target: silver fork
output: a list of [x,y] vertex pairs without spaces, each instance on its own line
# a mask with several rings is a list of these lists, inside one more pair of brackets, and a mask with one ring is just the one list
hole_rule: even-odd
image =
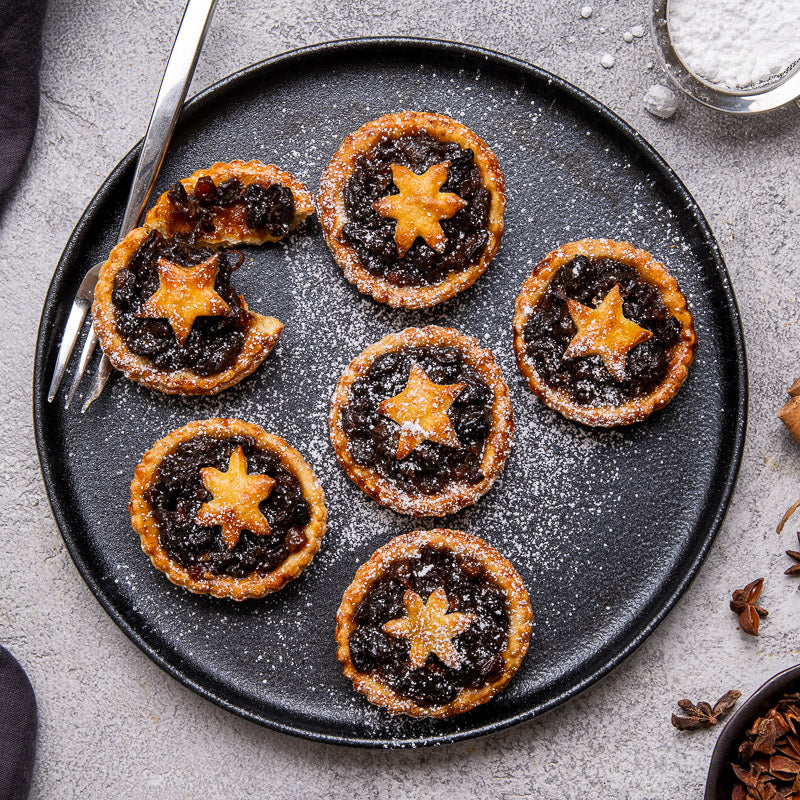
[[[188,0],[162,79],[137,164],[121,226],[119,240],[123,238],[136,226],[152,190],[186,95],[216,5],[218,0]],[[103,262],[90,269],[79,286],[65,326],[48,394],[48,401],[52,402],[55,398],[93,299],[94,291]],[[64,405],[68,408],[76,392],[97,344],[96,335],[92,326],[87,335],[76,371]],[[89,395],[82,409],[83,413],[102,392],[111,372],[111,364],[103,354]]]

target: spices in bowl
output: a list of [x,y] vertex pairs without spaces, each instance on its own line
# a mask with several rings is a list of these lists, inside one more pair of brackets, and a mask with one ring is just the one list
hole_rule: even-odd
[[739,745],[737,755],[737,762],[731,765],[736,779],[732,793],[732,800],[744,800],[749,797],[768,798],[800,798],[800,693],[791,693],[785,695],[765,713],[755,719]]
[[800,798],[800,665],[796,665],[776,674],[754,692],[729,718],[718,739],[711,760],[703,800],[781,800],[785,798]]

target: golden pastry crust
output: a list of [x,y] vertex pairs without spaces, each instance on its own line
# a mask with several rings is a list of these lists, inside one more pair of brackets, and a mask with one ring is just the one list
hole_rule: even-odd
[[[274,165],[262,163],[256,160],[248,161],[235,160],[230,162],[218,162],[205,169],[200,169],[180,181],[190,195],[201,177],[211,177],[216,185],[233,178],[238,179],[244,187],[256,183],[266,188],[274,184],[281,184],[291,190],[295,204],[295,216],[292,229],[314,212],[314,198],[305,185],[288,172],[281,170]],[[276,242],[283,238],[264,231],[257,232],[246,225],[246,209],[240,202],[228,207],[210,207],[214,230],[210,232],[202,231],[197,240],[198,245],[217,246],[237,246],[243,244],[259,245],[269,242]],[[189,232],[192,226],[188,221],[177,218],[167,192],[164,192],[146,215],[144,227],[158,230],[166,237]]]
[[[331,440],[339,463],[354,483],[377,502],[398,512],[415,516],[445,516],[473,504],[488,491],[500,473],[513,443],[514,423],[508,388],[491,351],[480,347],[478,341],[454,329],[430,326],[423,328],[408,328],[401,332],[391,334],[370,346],[351,362],[338,381],[331,402],[329,421]],[[358,464],[349,453],[348,438],[341,426],[341,414],[347,404],[352,384],[367,373],[374,360],[383,353],[417,346],[457,347],[464,354],[465,362],[477,372],[493,393],[491,428],[484,445],[481,468],[484,477],[479,483],[453,482],[438,494],[426,495],[406,492],[372,468]]]
[[[338,613],[335,635],[338,659],[342,664],[345,677],[351,680],[355,690],[365,695],[369,702],[387,709],[390,713],[441,718],[465,712],[490,700],[505,687],[519,668],[528,649],[531,631],[532,612],[528,592],[513,565],[496,550],[481,539],[456,530],[435,529],[426,531],[416,531],[396,537],[379,549],[357,570],[354,580],[345,591]],[[355,611],[373,584],[384,575],[394,563],[415,556],[425,546],[452,552],[480,563],[494,582],[506,596],[509,620],[508,642],[502,653],[505,667],[501,677],[483,687],[461,690],[455,699],[445,705],[423,707],[395,692],[373,675],[359,672],[351,660],[349,640],[356,627]]]
[[[362,292],[373,296],[375,300],[394,307],[415,308],[429,307],[452,297],[472,285],[485,270],[498,250],[504,227],[505,195],[504,178],[495,155],[484,141],[467,127],[441,114],[406,111],[385,115],[364,125],[346,138],[323,172],[318,199],[318,212],[325,239],[336,261],[342,268],[347,279]],[[363,268],[355,250],[344,237],[343,228],[348,221],[345,206],[345,190],[359,156],[372,151],[382,137],[398,138],[426,132],[437,139],[456,143],[463,148],[473,150],[476,164],[480,170],[483,184],[491,196],[488,227],[488,239],[480,254],[467,268],[449,275],[440,283],[428,286],[397,286]]]
[[[651,254],[628,243],[606,239],[587,239],[563,245],[546,256],[534,269],[524,283],[516,302],[513,322],[514,346],[518,367],[533,391],[545,404],[568,418],[590,426],[609,427],[632,424],[642,420],[671,401],[685,380],[697,349],[697,338],[691,313],[676,280]],[[663,380],[649,393],[619,405],[586,406],[577,404],[566,391],[556,389],[544,381],[527,355],[523,334],[525,325],[546,292],[552,279],[561,267],[573,260],[576,256],[585,256],[591,259],[611,259],[635,268],[641,279],[657,288],[664,304],[681,325],[681,331],[677,343],[672,346],[668,370]]]
[[[154,567],[165,574],[170,581],[191,591],[239,601],[254,598],[259,598],[276,591],[298,576],[310,563],[319,549],[326,527],[327,514],[323,491],[312,469],[298,452],[279,437],[268,433],[258,426],[238,419],[215,419],[194,421],[170,433],[155,443],[145,454],[137,467],[131,484],[129,509],[133,528],[140,537],[143,551],[148,555]],[[200,435],[223,439],[238,435],[253,437],[259,447],[277,454],[283,466],[296,476],[311,510],[310,520],[304,531],[307,541],[302,549],[289,555],[275,570],[264,575],[255,572],[241,578],[207,572],[200,578],[193,578],[185,568],[173,560],[160,543],[158,526],[153,515],[153,509],[146,499],[149,488],[155,483],[161,463],[179,444]]]
[[112,300],[115,274],[124,268],[150,233],[147,228],[136,228],[116,246],[101,269],[92,306],[93,325],[103,351],[114,367],[124,373],[126,377],[150,388],[167,394],[198,395],[215,394],[237,383],[250,374],[261,364],[276,344],[284,326],[279,320],[249,311],[251,321],[246,333],[244,343],[235,364],[219,373],[203,376],[186,369],[172,372],[158,369],[147,359],[132,352],[118,332],[116,321],[116,308]]

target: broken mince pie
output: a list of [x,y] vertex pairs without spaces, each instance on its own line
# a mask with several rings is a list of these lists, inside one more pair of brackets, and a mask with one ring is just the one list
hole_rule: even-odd
[[235,419],[211,419],[192,422],[160,439],[143,457],[131,485],[130,511],[132,524],[154,566],[174,583],[193,592],[240,600],[258,598],[280,589],[304,570],[317,552],[326,526],[326,510],[323,492],[310,466],[292,446],[256,425]]
[[361,291],[395,307],[416,308],[432,306],[466,289],[482,274],[497,251],[503,231],[505,203],[504,179],[495,155],[477,135],[463,125],[443,115],[408,111],[384,116],[366,124],[347,137],[323,173],[319,198],[319,216],[327,244],[347,277]]
[[160,197],[146,217],[144,227],[158,229],[165,237],[194,232],[198,244],[212,246],[250,244],[254,245],[278,241],[314,212],[314,200],[306,186],[289,173],[254,160],[246,163],[239,159],[228,163],[219,162],[206,169],[197,170],[191,176],[176,183]]
[[340,464],[351,479],[377,502],[401,513],[419,516],[440,516],[453,513],[477,501],[489,489],[501,471],[512,444],[514,424],[507,386],[490,350],[480,348],[477,341],[453,329],[430,326],[422,329],[412,328],[388,336],[369,347],[351,363],[339,379],[331,403],[329,422],[331,439]]
[[519,370],[545,404],[569,418],[587,425],[608,427],[635,423],[669,403],[685,380],[697,346],[692,316],[675,278],[648,253],[628,243],[602,239],[589,239],[565,244],[545,257],[526,280],[518,297],[513,321],[514,345]]
[[511,563],[481,539],[459,531],[438,529],[400,535],[378,550],[358,570],[352,584],[346,589],[337,615],[336,640],[345,675],[370,702],[392,712],[415,716],[448,717],[487,702],[506,686],[520,666],[529,646],[532,613],[527,589]]
[[238,382],[255,370],[276,344],[284,325],[279,320],[252,312],[231,284],[231,275],[241,261],[241,254],[198,246],[189,235],[166,238],[158,231],[137,227],[114,248],[101,270],[92,307],[94,328],[104,352],[114,366],[128,377],[150,388],[169,394],[214,394]]

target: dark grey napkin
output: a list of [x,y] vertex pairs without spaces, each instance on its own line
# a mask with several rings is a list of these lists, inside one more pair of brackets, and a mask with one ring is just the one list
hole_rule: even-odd
[[8,651],[0,646],[0,800],[27,800],[34,758],[37,716],[34,692],[24,671]]
[[0,0],[0,209],[4,204],[10,191],[19,177],[32,144],[39,110],[39,68],[41,57],[41,34],[46,4],[46,0]]

